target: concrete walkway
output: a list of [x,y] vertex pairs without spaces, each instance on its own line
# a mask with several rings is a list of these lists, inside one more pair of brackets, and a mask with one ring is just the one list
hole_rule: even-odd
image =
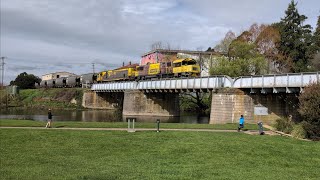
[[[86,130],[93,131],[126,131],[130,132],[145,131],[156,131],[156,129],[154,128],[135,128],[134,131],[132,129],[128,130],[128,128],[75,128],[61,127],[55,128],[35,127],[0,127],[0,128],[5,129],[37,129],[56,130],[83,130],[88,131]],[[182,131],[187,132],[185,131],[192,132],[225,132],[240,133],[236,130],[227,130],[207,129],[172,129],[160,128],[160,131]],[[257,135],[259,134],[258,130],[249,130],[247,131],[240,131],[240,132],[253,135]],[[263,131],[268,135],[277,135],[271,131]]]

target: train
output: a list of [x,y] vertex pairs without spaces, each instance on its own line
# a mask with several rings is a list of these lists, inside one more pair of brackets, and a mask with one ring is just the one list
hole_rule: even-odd
[[97,76],[97,83],[100,83],[112,81],[128,81],[133,80],[137,81],[142,80],[158,79],[163,78],[186,77],[196,77],[200,76],[200,66],[197,61],[191,58],[186,58],[182,59],[178,59],[171,62],[149,63],[145,65],[130,64],[114,70],[102,71]]
[[69,88],[76,87],[90,87],[91,85],[91,84],[95,83],[97,78],[97,74],[95,73],[88,73],[86,74],[78,75],[66,77],[61,77],[54,79],[46,80],[42,80],[39,85],[39,87],[56,88],[60,88],[71,87]]
[[40,87],[54,88],[77,87],[90,87],[94,83],[100,83],[116,81],[137,81],[155,79],[166,78],[189,77],[199,77],[201,71],[200,66],[195,59],[189,58],[185,58],[183,59],[179,59],[169,62],[148,63],[144,65],[134,64],[128,63],[130,64],[116,69],[103,71],[96,74],[94,73],[90,73],[77,76],[62,77],[43,81],[40,82]]

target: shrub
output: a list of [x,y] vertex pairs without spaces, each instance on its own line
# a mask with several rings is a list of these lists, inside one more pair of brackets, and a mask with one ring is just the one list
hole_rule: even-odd
[[275,127],[278,131],[282,131],[282,132],[290,134],[293,129],[293,127],[294,123],[287,118],[282,117],[282,118],[277,119],[276,122]]
[[296,138],[306,138],[307,134],[306,130],[304,128],[302,123],[298,124],[293,126],[293,131],[292,129],[291,135]]
[[320,139],[320,83],[316,84],[317,83],[312,83],[314,84],[311,84],[305,88],[303,93],[299,96],[299,99],[300,105],[298,110],[302,117],[303,121],[304,121],[303,126],[307,133],[307,137],[313,139]]

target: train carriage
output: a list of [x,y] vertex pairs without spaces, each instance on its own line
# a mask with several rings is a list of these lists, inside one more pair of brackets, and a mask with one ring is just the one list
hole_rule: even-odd
[[67,87],[80,87],[80,76],[70,76],[66,78],[66,83]]
[[62,78],[57,78],[55,81],[55,86],[61,88],[62,87],[66,87],[66,77],[60,77]]

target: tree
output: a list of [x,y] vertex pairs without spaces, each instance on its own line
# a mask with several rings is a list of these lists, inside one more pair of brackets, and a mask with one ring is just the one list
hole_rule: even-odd
[[293,62],[292,63],[291,71],[296,72],[307,71],[308,63],[309,58],[310,60],[310,54],[308,53],[310,46],[311,48],[312,41],[311,26],[307,24],[308,25],[303,25],[303,23],[308,17],[299,14],[297,8],[296,9],[297,4],[292,0],[288,7],[288,8],[285,12],[286,16],[280,20],[280,36],[279,49],[282,54],[288,59]]
[[317,26],[315,31],[314,33],[314,37],[313,35],[314,42],[316,49],[316,53],[319,53],[320,51],[320,16],[318,16]]
[[215,62],[214,66],[210,70],[210,75],[227,75],[231,77],[245,76],[248,75],[264,74],[266,71],[266,62],[263,56],[258,57],[246,59],[240,58],[233,59],[229,59],[225,57],[219,57]]
[[228,31],[223,40],[221,40],[219,44],[214,47],[214,51],[225,53],[227,53],[229,48],[229,46],[231,43],[236,37],[234,32],[230,31]]
[[313,44],[314,42],[312,52],[314,53],[313,57],[311,61],[311,66],[312,70],[317,71],[319,71],[320,69],[320,16],[318,16],[317,26],[313,36]]
[[26,72],[22,72],[24,73],[19,74],[16,78],[15,80],[10,82],[10,85],[16,85],[20,87],[22,89],[26,89],[35,88],[35,83],[40,83],[41,81],[42,80],[38,77],[32,74],[27,74]]
[[300,105],[298,110],[302,117],[304,122],[302,122],[302,124],[307,133],[308,138],[315,138],[319,139],[320,137],[320,83],[318,82],[319,83],[314,83],[305,88],[303,93],[299,96],[299,99]]
[[182,93],[180,96],[180,104],[183,110],[191,110],[198,113],[200,115],[205,115],[207,112],[208,107],[209,109],[211,97],[210,99],[210,94],[201,92],[194,92],[190,93],[186,92],[187,93]]

